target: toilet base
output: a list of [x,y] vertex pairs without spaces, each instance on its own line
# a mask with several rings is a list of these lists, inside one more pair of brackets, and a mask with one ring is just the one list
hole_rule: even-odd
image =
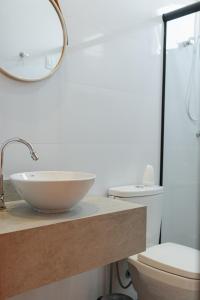
[[155,269],[140,263],[136,259],[129,264],[129,268],[133,282],[134,287],[138,294],[138,300],[200,300],[200,280],[192,280],[184,278],[171,274]]

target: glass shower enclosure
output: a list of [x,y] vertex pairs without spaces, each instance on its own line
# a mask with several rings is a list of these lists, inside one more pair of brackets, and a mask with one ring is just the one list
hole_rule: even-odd
[[165,38],[165,46],[164,61],[165,63],[163,105],[163,122],[161,164],[162,173],[161,180],[164,187],[164,203],[162,227],[162,242],[174,242],[200,249],[200,11],[200,1],[196,6],[196,11],[192,13],[186,14],[166,21],[165,26],[166,33]]

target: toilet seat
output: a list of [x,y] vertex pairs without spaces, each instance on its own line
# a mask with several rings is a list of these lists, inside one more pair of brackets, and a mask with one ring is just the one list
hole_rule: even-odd
[[166,243],[149,248],[145,252],[138,254],[138,261],[142,263],[150,266],[157,269],[180,276],[190,279],[200,279],[200,251],[192,248],[177,244],[173,243]]

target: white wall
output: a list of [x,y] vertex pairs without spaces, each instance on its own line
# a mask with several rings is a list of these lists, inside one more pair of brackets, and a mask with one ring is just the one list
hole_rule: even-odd
[[[161,18],[157,16],[157,9],[161,8],[172,3],[180,3],[180,1],[157,0],[152,1],[144,0],[140,1],[126,0],[117,1],[113,0],[62,0],[62,6],[68,29],[69,39],[69,46],[64,63],[58,72],[51,78],[40,83],[26,84],[13,81],[0,74],[0,142],[13,136],[21,136],[31,141],[40,155],[39,163],[32,162],[25,148],[19,145],[13,145],[8,148],[5,157],[5,171],[7,175],[14,172],[25,170],[58,169],[91,171],[97,174],[97,181],[91,193],[98,194],[105,194],[108,187],[116,185],[140,183],[145,164],[150,163],[155,166],[157,182],[159,169],[160,121],[161,99],[162,64],[161,49],[162,45],[161,24]],[[103,270],[99,269],[62,282],[12,299],[24,300],[61,299],[76,300],[93,300],[103,292]],[[187,3],[192,1],[181,1],[181,3]]]

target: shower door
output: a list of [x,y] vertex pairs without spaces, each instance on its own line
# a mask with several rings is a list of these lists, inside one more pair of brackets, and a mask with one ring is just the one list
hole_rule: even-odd
[[169,20],[165,20],[166,38],[166,47],[164,57],[165,67],[164,71],[165,78],[163,94],[163,122],[161,163],[162,179],[162,183],[164,186],[164,203],[162,227],[162,242],[174,242],[189,246],[196,248],[200,248],[200,11],[200,2],[196,5],[197,11],[180,17]]

